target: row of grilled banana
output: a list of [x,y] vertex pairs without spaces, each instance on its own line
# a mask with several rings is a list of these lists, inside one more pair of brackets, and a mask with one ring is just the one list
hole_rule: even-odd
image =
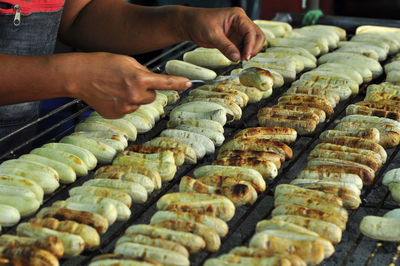
[[[318,86],[326,85],[330,83],[331,67],[326,66],[322,69],[317,69],[306,73],[301,76],[300,80],[293,82],[291,88],[279,100],[277,105],[260,109],[258,113],[258,121],[261,126],[277,126],[290,127],[295,129],[299,135],[304,135],[311,134],[315,129],[318,123],[324,122],[326,118],[333,114],[333,109],[343,95],[331,90],[317,89],[309,85],[318,77]],[[267,49],[264,53],[261,53],[248,62],[245,66],[258,66],[279,71],[278,64],[285,65],[279,73],[283,76],[285,81],[293,81],[299,72],[310,70],[316,67],[317,60],[314,56],[320,53],[313,54],[308,50],[298,47],[292,47],[288,44],[277,44],[273,46],[280,46]],[[341,30],[331,27],[326,27],[326,31],[330,34],[323,34],[317,39],[310,29],[306,27],[305,28],[293,30],[289,35],[288,39],[292,38],[301,42],[300,38],[313,42],[324,42],[330,40],[331,44],[330,49],[335,48],[337,43],[341,37],[338,35]],[[324,26],[314,28],[318,33]],[[351,95],[344,95],[348,97]]]
[[[147,112],[141,111],[118,120],[107,120],[94,113],[76,127],[76,132],[62,139],[60,143],[50,143],[32,151],[32,154],[22,155],[26,158],[39,160],[44,163],[42,156],[55,168],[57,161],[65,167],[57,166],[59,177],[53,170],[54,180],[59,178],[65,183],[73,183],[77,176],[83,176],[96,167],[97,162],[107,164],[113,161],[113,165],[102,167],[95,172],[95,179],[86,182],[81,186],[69,190],[70,197],[64,201],[58,201],[51,207],[45,208],[38,213],[38,217],[33,219],[56,217],[66,221],[50,220],[34,225],[30,222],[19,225],[18,234],[22,236],[28,235],[34,238],[55,235],[60,238],[65,247],[64,256],[72,256],[80,254],[84,249],[97,247],[100,243],[99,233],[104,233],[115,220],[127,220],[131,213],[131,202],[142,203],[147,200],[147,194],[161,187],[161,182],[170,180],[174,177],[177,167],[185,163],[196,163],[198,158],[214,151],[214,143],[223,143],[223,119],[227,119],[226,109],[239,120],[241,116],[241,109],[233,100],[241,99],[246,105],[249,97],[243,93],[237,96],[232,89],[229,95],[224,94],[221,102],[218,97],[212,97],[210,103],[214,100],[226,108],[219,114],[215,114],[216,121],[209,119],[178,119],[172,120],[168,123],[170,127],[190,127],[198,129],[202,134],[193,135],[190,140],[186,140],[187,135],[177,135],[171,130],[163,132],[161,136],[142,145],[131,146],[125,150],[128,141],[136,140],[137,132],[142,133],[147,132],[162,115],[165,104],[176,102],[179,97],[177,93],[159,92],[154,103],[146,106]],[[58,182],[49,182],[47,176],[37,171],[34,165],[17,174],[30,174],[28,178],[33,178],[31,172],[38,172],[37,179],[43,187],[31,185],[31,193],[22,192],[27,195],[15,203],[25,216],[35,213],[40,204],[35,200],[28,201],[27,196],[33,197],[32,192],[41,202],[44,193],[51,193],[59,186]],[[18,212],[10,206],[4,206],[4,224],[11,225],[19,220]],[[97,232],[91,232],[92,237],[83,236],[70,226],[65,228],[64,223],[71,224],[79,228],[86,225],[96,226]],[[135,124],[131,121],[149,121],[151,126],[147,127],[140,123]],[[202,101],[207,101],[208,97],[194,97]],[[4,164],[14,168],[11,161]],[[80,217],[88,217],[88,221],[82,221]],[[205,125],[212,128],[208,131],[204,130]],[[25,168],[18,165],[18,172]],[[10,200],[9,196],[4,200]],[[24,179],[21,183],[26,184]],[[172,117],[176,114],[172,112]]]
[[214,154],[216,146],[221,146],[225,139],[223,126],[227,123],[240,120],[242,116],[242,109],[249,103],[259,102],[263,98],[268,97],[272,94],[273,78],[269,72],[262,69],[254,69],[239,78],[224,82],[220,82],[213,85],[205,85],[191,90],[188,97],[184,98],[180,104],[170,111],[167,129],[162,131],[159,137],[149,142],[150,143],[167,140],[185,143],[195,150],[196,156],[191,163],[195,163],[207,154]]
[[[101,167],[94,173],[94,179],[87,181],[81,186],[70,189],[70,197],[65,200],[55,201],[52,206],[41,209],[29,222],[19,224],[17,230],[18,236],[37,238],[55,236],[61,240],[64,248],[61,254],[53,254],[59,257],[67,257],[79,255],[85,249],[93,249],[100,245],[100,234],[105,233],[110,225],[117,221],[125,221],[131,216],[131,203],[142,203],[146,201],[148,193],[161,187],[161,182],[172,178],[176,170],[175,155],[179,156],[179,160],[183,161],[184,155],[180,149],[162,148],[140,145],[131,145],[124,152],[119,152],[111,165]],[[170,173],[170,168],[165,165],[172,162],[174,170]]]
[[[91,265],[143,259],[152,259],[167,265],[189,265],[188,255],[203,250],[215,252],[219,249],[221,242],[220,238],[225,236],[228,232],[228,226],[225,222],[232,219],[235,213],[236,207],[253,204],[257,198],[257,194],[266,190],[266,183],[264,178],[272,178],[276,176],[276,171],[285,159],[291,158],[292,152],[290,148],[279,140],[290,143],[296,140],[296,132],[290,129],[280,128],[250,128],[238,132],[235,139],[221,147],[221,154],[226,154],[215,161],[220,161],[224,158],[231,158],[232,162],[202,166],[194,170],[194,178],[187,176],[183,176],[179,185],[179,192],[164,195],[157,203],[157,211],[153,216],[149,225],[142,224],[133,225],[126,230],[125,235],[118,240],[113,254],[96,258],[92,261]],[[274,171],[271,176],[262,175],[259,171],[264,173]],[[262,155],[265,160],[259,160]]]
[[[395,54],[384,67],[386,75],[386,82],[369,86],[364,101],[357,103],[356,114],[375,116],[375,123],[380,135],[380,143],[385,147],[391,148],[399,145],[399,125],[400,119],[399,115],[400,97],[400,88],[397,82],[400,81],[398,73],[398,54]],[[386,213],[383,217],[370,215],[363,218],[360,224],[360,232],[371,238],[383,241],[389,241],[396,242],[400,240],[399,223],[399,209],[395,209]],[[399,50],[399,41],[400,31],[399,29],[380,27],[365,27],[359,34],[365,34],[378,33],[381,39],[390,45],[391,55]],[[392,198],[397,202],[399,202],[400,189],[398,177],[398,173],[399,169],[393,169],[385,173],[382,184],[389,187]]]
[[[307,72],[301,76],[300,80],[293,82],[290,89],[279,100],[277,105],[260,109],[258,113],[258,118],[260,126],[286,126],[294,128],[299,135],[306,135],[312,133],[315,129],[318,123],[325,121],[326,117],[333,114],[333,109],[340,99],[338,93],[331,90],[319,89],[314,88],[309,84],[314,81],[316,75],[321,76],[318,80],[319,85],[330,83],[331,67],[326,67]],[[316,57],[310,51],[303,48],[282,44],[271,48],[253,58],[245,65],[252,66],[256,65],[279,71],[278,65],[284,66],[279,73],[284,77],[285,81],[291,82],[295,79],[297,74],[303,71],[307,71],[315,68],[317,61]],[[311,42],[326,42],[331,39],[331,49],[335,48],[340,39],[338,35],[340,31],[330,27],[326,27],[326,31],[330,34],[324,34],[317,38],[316,35],[307,27],[294,30],[289,35],[295,40],[302,38]],[[317,27],[315,32],[319,32],[321,27]]]
[[212,165],[241,166],[256,170],[262,175],[264,179],[272,179],[276,177],[279,169],[284,161],[292,158],[293,153],[290,147],[283,142],[290,143],[295,141],[297,136],[297,132],[291,128],[275,127],[258,127],[245,129],[237,133],[232,140],[225,143],[219,150],[217,158]]
[[400,67],[400,55],[398,54],[394,55],[389,61],[384,67],[384,68],[386,75],[386,81],[388,82],[392,82],[396,83],[400,82],[400,77],[399,73]]
[[[365,138],[372,141],[377,142],[385,148],[391,148],[399,145],[400,137],[398,128],[400,117],[398,102],[400,93],[398,91],[400,87],[393,83],[389,82],[385,82],[378,84],[372,84],[367,87],[366,96],[363,101],[349,105],[346,109],[346,117],[336,126],[335,130],[326,132],[327,135],[332,133]],[[354,43],[355,48],[359,49],[360,53],[376,60],[376,56],[371,56],[371,50],[367,53],[365,49],[358,45],[372,49],[378,54],[378,61],[385,60],[387,55],[391,55],[399,50],[399,44],[396,36],[388,37],[394,33],[385,32],[384,27],[364,26],[357,29],[357,35],[353,37],[352,41],[347,43]],[[340,59],[354,68],[362,75],[364,82],[368,82],[382,72],[380,67],[376,64],[376,66],[371,65],[368,71],[361,71],[363,66],[368,66],[367,62],[356,63],[353,57],[350,63],[348,59]],[[387,73],[391,70],[390,63],[385,66],[385,72]],[[368,38],[371,34],[375,34],[377,39],[373,40]],[[347,53],[344,57],[348,57]],[[346,133],[339,131],[346,131]]]
[[[131,216],[131,202],[142,203],[147,200],[147,194],[161,187],[162,176],[155,170],[159,170],[165,179],[172,178],[175,172],[175,153],[182,161],[183,151],[147,146],[129,147],[129,152],[142,152],[137,154],[128,154],[132,157],[136,156],[136,162],[128,166],[123,164],[128,151],[124,151],[128,142],[136,139],[137,132],[142,133],[141,127],[136,128],[129,119],[107,120],[94,113],[87,119],[76,127],[76,132],[64,138],[58,143],[48,143],[16,159],[3,162],[1,173],[2,199],[1,224],[11,226],[19,221],[20,216],[28,217],[38,210],[44,194],[51,193],[57,189],[60,183],[73,183],[77,176],[84,176],[96,167],[97,162],[110,163],[116,156],[115,165],[103,166],[96,171],[94,179],[86,182],[81,186],[72,188],[69,192],[70,197],[64,201],[57,201],[50,207],[44,208],[37,213],[36,217],[18,225],[17,230],[18,236],[8,235],[1,236],[0,245],[0,257],[11,263],[42,265],[59,265],[58,258],[78,255],[85,249],[92,249],[100,246],[100,234],[106,232],[107,228],[117,220],[122,222]],[[157,99],[155,103],[146,107],[156,106],[161,110],[168,103],[175,103],[180,96],[174,91],[157,93]],[[160,162],[165,158],[174,165],[171,173],[155,163],[157,158]],[[155,148],[160,153],[148,158],[146,153],[153,153]],[[162,113],[157,111],[159,117]],[[154,120],[159,119],[154,115]]]
[[[340,243],[342,233],[345,229],[348,216],[346,209],[353,209],[358,207],[360,203],[360,191],[363,183],[370,183],[374,173],[370,166],[377,170],[378,164],[371,156],[365,154],[373,155],[383,163],[386,158],[386,152],[379,144],[362,139],[338,136],[332,138],[328,138],[326,143],[321,143],[310,153],[307,167],[298,174],[296,179],[292,181],[290,185],[278,185],[275,190],[274,201],[275,207],[271,214],[271,219],[261,221],[257,224],[256,233],[251,239],[248,247],[237,247],[228,254],[207,261],[205,265],[220,265],[224,263],[238,263],[252,265],[259,263],[277,263],[277,265],[295,265],[318,264],[335,252],[333,244]],[[366,159],[362,165],[360,159]]]
[[289,23],[277,21],[261,20],[254,20],[253,22],[260,27],[260,28],[263,32],[266,38],[266,41],[264,46],[267,47],[269,43],[272,39],[279,38],[283,38],[287,37],[289,33],[293,30],[292,26]]
[[[322,56],[318,59],[319,66],[312,70],[301,75],[300,79],[292,83],[291,86],[284,96],[280,98],[277,105],[270,108],[261,109],[258,114],[259,124],[265,126],[270,126],[274,125],[283,126],[287,126],[291,125],[301,135],[311,134],[319,123],[324,121],[326,117],[332,116],[335,105],[341,100],[344,100],[359,92],[359,86],[363,83],[368,82],[382,74],[382,68],[378,61],[385,59],[389,51],[389,45],[384,42],[384,47],[376,43],[359,39],[346,42],[340,42],[338,50]],[[351,113],[362,112],[357,110],[362,108],[351,105],[346,112]],[[388,140],[384,137],[381,142],[384,146],[391,145],[388,141],[393,140],[393,137]],[[325,114],[320,115],[312,109],[304,108],[305,106],[322,110]],[[368,57],[369,54],[380,55]]]
[[[130,123],[130,119],[107,120],[103,118],[96,113],[92,113],[85,121],[77,125],[74,133],[61,139],[59,143],[48,143],[38,148],[32,150],[29,154],[25,154],[16,159],[6,160],[0,166],[0,188],[2,192],[0,199],[0,206],[1,210],[0,225],[9,226],[16,224],[21,218],[29,216],[36,212],[42,203],[44,194],[51,194],[59,187],[60,183],[67,184],[73,183],[77,177],[86,176],[90,170],[94,169],[98,163],[110,163],[117,153],[125,149],[129,141],[136,140],[137,132],[141,133],[147,131],[152,125],[144,131],[138,124]],[[148,105],[144,105],[142,110],[136,113],[145,113],[149,117],[152,113],[153,124],[163,113],[163,107],[170,102],[175,102],[179,96],[176,91],[157,93],[156,101]],[[131,114],[132,120],[139,121],[132,117],[137,115]]]
[[342,206],[342,201],[338,196],[323,192],[299,187],[292,185],[277,185],[275,192],[275,198],[274,202],[275,208],[272,213],[272,218],[260,221],[257,225],[255,235],[250,239],[249,247],[243,246],[236,247],[227,254],[207,261],[205,265],[220,265],[225,262],[251,265],[255,265],[259,263],[272,263],[272,265],[298,265],[317,264],[321,263],[323,259],[332,255],[334,251],[333,244],[340,241],[344,224],[347,220],[347,212]]
[[[289,143],[295,141],[297,133],[292,129],[286,128],[260,128],[250,128],[242,130],[235,135],[234,139],[224,144],[220,149],[216,159],[212,166],[208,166],[195,171],[195,179],[188,176],[182,177],[179,187],[180,192],[193,192],[217,194],[223,195],[230,199],[237,207],[243,205],[252,205],[257,199],[257,193],[262,193],[265,189],[265,181],[262,180],[272,179],[277,176],[281,164],[286,160],[292,158],[292,149],[281,141]],[[223,175],[224,171],[235,171],[239,172],[239,168],[245,168],[257,178],[247,178],[244,180],[228,178]],[[200,179],[196,174],[204,169],[218,171],[218,176],[210,176],[206,177],[202,174]]]
[[[359,196],[363,184],[371,184],[376,171],[386,160],[387,155],[380,143],[386,147],[392,147],[398,144],[396,136],[381,131],[388,126],[396,123],[378,118],[360,116],[360,114],[373,115],[373,109],[366,113],[369,103],[365,101],[348,107],[347,112],[350,116],[343,119],[335,129],[323,132],[320,137],[323,143],[318,144],[308,157],[308,165],[290,185],[280,185],[275,189],[275,208],[272,213],[272,219],[262,221],[257,225],[256,234],[250,241],[250,247],[237,247],[228,254],[207,261],[205,265],[219,265],[228,263],[245,264],[275,263],[281,265],[302,265],[319,263],[334,252],[333,244],[340,242],[342,232],[345,228],[347,217],[347,209],[357,208],[361,202]],[[385,60],[389,50],[383,50],[378,43],[359,40],[350,42],[341,42],[335,55],[326,54],[320,58],[320,67],[303,75],[300,80],[293,83],[287,94],[291,95],[297,93],[323,96],[329,103],[334,104],[358,92],[358,87],[361,83],[369,81],[381,74],[381,68],[377,60]],[[280,104],[269,108],[260,109],[258,116],[261,125],[284,125],[293,127],[301,134],[310,134],[302,129],[307,127],[307,123],[300,124],[297,128],[294,118],[290,123],[284,115],[288,115],[289,111],[283,112]],[[345,56],[357,58],[360,63],[351,63],[349,68]],[[379,229],[385,223],[373,225],[369,222],[364,228],[369,228],[373,232],[377,225]],[[314,121],[323,121],[319,115],[312,112]],[[364,57],[350,55],[357,50]],[[299,96],[297,102],[305,102],[303,96]],[[396,117],[391,114],[385,113],[384,117]],[[278,119],[280,124],[274,122],[274,116]],[[320,108],[328,116],[327,109]],[[364,56],[372,57],[372,61]],[[300,118],[306,114],[298,114]]]
[[360,138],[355,138],[344,136],[334,136],[326,138],[326,143],[321,143],[310,153],[307,167],[298,174],[296,179],[292,181],[290,185],[278,185],[275,191],[275,208],[272,212],[272,219],[260,221],[257,225],[256,233],[250,241],[249,247],[237,247],[228,254],[207,261],[206,265],[219,265],[223,262],[253,264],[268,262],[280,263],[286,265],[295,265],[318,264],[324,259],[332,255],[334,251],[333,245],[340,242],[342,233],[345,229],[348,216],[346,209],[353,209],[358,207],[360,203],[359,195],[363,183],[371,183],[374,172],[370,167],[376,170],[386,159],[386,152],[379,144]]
[[[271,48],[266,49],[265,52],[260,53],[248,61],[242,63],[244,68],[255,67],[260,67],[268,70],[272,73],[275,72],[279,74],[283,77],[284,82],[291,82],[295,80],[297,74],[305,70],[307,71],[316,67],[316,61],[315,54],[310,53],[309,50],[297,45],[296,46],[286,45],[286,42],[297,41],[302,41],[298,39],[291,39],[289,38],[281,40],[285,42],[281,44],[278,43]],[[289,35],[299,30],[297,29],[292,31]],[[324,36],[321,37],[324,41]]]
[[[395,137],[390,136],[382,129],[388,126],[397,127],[397,122],[389,119],[383,114],[384,110],[368,110],[368,100],[347,107],[345,116],[333,130],[327,130],[320,135],[321,143],[316,146],[308,156],[307,165],[290,184],[308,190],[304,192],[297,192],[294,197],[289,194],[283,195],[279,185],[275,194],[275,208],[272,213],[272,221],[281,215],[296,215],[296,218],[289,222],[295,221],[300,225],[308,227],[311,223],[299,223],[297,219],[312,218],[326,222],[325,226],[319,224],[319,229],[325,228],[324,232],[318,234],[323,239],[315,239],[323,248],[326,255],[322,255],[314,250],[313,255],[319,254],[320,257],[304,256],[308,253],[296,254],[303,258],[308,263],[319,263],[334,252],[333,245],[341,241],[341,232],[345,230],[348,217],[346,209],[357,209],[361,202],[360,195],[363,185],[371,185],[378,169],[388,159],[384,147],[392,147],[398,144]],[[385,223],[378,222],[376,218],[368,218],[361,224],[361,231],[366,230],[370,235],[379,234],[377,229],[381,228]],[[336,198],[336,200],[326,198],[322,203],[314,197],[314,193],[322,193]],[[280,221],[274,221],[267,229],[280,229],[288,226]],[[249,245],[262,244],[265,239],[261,236],[257,238],[254,236]],[[271,236],[277,236],[276,232],[270,232],[267,239],[271,240]],[[305,239],[304,232],[293,229]],[[389,231],[384,229],[381,235]],[[380,112],[383,117],[376,117]],[[260,221],[258,227],[264,226]],[[301,246],[306,247],[304,241]],[[270,224],[268,220],[263,223]],[[382,139],[380,133],[384,133]],[[275,225],[279,222],[279,227]],[[309,240],[313,239],[308,236]]]
[[307,26],[295,29],[288,33],[286,38],[276,38],[269,41],[271,47],[281,46],[286,47],[300,47],[305,49],[315,56],[318,56],[322,54],[328,53],[328,51],[336,48],[339,41],[346,39],[346,31],[338,27],[333,26],[321,25],[313,25],[311,26]]
[[[371,238],[383,241],[398,242],[400,241],[400,233],[398,229],[400,222],[400,209],[394,209],[382,215],[384,217],[370,215],[363,218],[360,224],[360,231],[365,235]],[[383,179],[382,184],[388,187],[391,193],[392,198],[398,203],[400,203],[400,189],[399,168],[395,168],[385,173]]]

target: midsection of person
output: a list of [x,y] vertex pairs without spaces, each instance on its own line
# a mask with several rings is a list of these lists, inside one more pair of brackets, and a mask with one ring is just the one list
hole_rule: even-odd
[[[53,53],[56,37],[64,3],[64,0],[37,0],[33,1],[17,0],[0,0],[0,54],[21,55],[43,55]],[[9,105],[0,106],[0,137],[12,132],[16,129],[38,117],[40,102],[31,102]]]

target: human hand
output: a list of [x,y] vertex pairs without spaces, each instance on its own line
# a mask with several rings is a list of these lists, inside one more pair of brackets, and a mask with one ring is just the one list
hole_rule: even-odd
[[119,118],[128,113],[135,111],[142,104],[151,103],[155,98],[155,90],[180,90],[185,89],[191,86],[189,80],[183,77],[155,74],[140,64],[132,57],[107,53],[77,53],[68,55],[64,62],[63,67],[67,74],[65,83],[71,96],[81,99],[102,115],[103,117],[112,119]]
[[265,40],[265,36],[259,27],[253,23],[243,10],[242,8],[215,8],[211,9],[199,8],[195,8],[187,9],[185,13],[182,25],[186,25],[184,31],[190,40],[201,46],[208,48],[217,48],[227,57],[232,61],[247,60],[256,55],[263,47]]

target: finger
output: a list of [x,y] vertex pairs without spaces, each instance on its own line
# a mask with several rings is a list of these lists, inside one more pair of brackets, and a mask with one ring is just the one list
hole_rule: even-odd
[[147,89],[143,94],[143,96],[141,102],[143,104],[147,104],[151,103],[155,100],[156,96],[156,94],[155,90],[149,89]]
[[253,56],[254,56],[260,52],[264,46],[266,39],[265,35],[262,33],[258,33],[256,36],[256,41],[253,52],[254,52]]
[[256,36],[255,32],[249,31],[243,37],[243,44],[242,59],[248,61],[252,57],[254,48],[256,41]]
[[114,105],[114,114],[120,117],[124,116],[126,114],[132,113],[138,109],[140,105],[139,105],[135,103],[130,103],[122,99],[115,97],[113,97],[114,102],[113,107]]
[[145,73],[147,74],[142,76],[142,81],[145,86],[149,89],[154,90],[184,90],[192,86],[191,82],[187,78],[179,76],[165,75],[161,74],[149,73]]
[[216,38],[214,42],[216,48],[220,50],[227,58],[234,62],[236,62],[240,60],[241,56],[240,57],[240,52],[238,48],[224,33],[221,32],[216,35]]

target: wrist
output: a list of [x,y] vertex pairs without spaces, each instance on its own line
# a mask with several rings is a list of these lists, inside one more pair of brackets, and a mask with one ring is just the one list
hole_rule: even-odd
[[79,57],[79,53],[70,53],[66,54],[58,54],[50,56],[49,62],[50,75],[56,79],[52,81],[54,85],[54,92],[62,97],[80,98],[78,87],[76,82],[79,78],[78,74],[79,70],[79,65],[85,62],[81,62],[76,58]]
[[192,22],[194,18],[194,12],[195,8],[188,7],[184,6],[175,6],[175,13],[174,17],[175,25],[173,25],[173,27],[177,33],[178,37],[181,41],[190,41],[192,40],[191,35],[191,29],[189,28],[190,24],[189,22]]

